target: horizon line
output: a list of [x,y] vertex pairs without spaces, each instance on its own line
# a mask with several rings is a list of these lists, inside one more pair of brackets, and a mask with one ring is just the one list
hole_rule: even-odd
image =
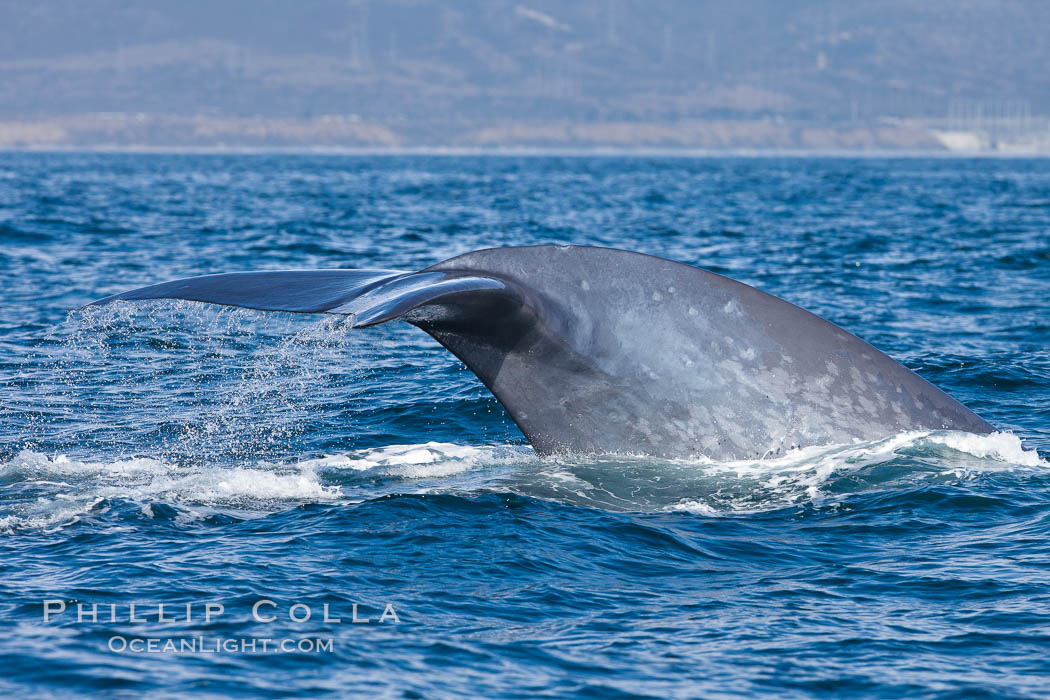
[[354,147],[310,146],[281,147],[275,146],[129,146],[107,144],[95,146],[44,146],[0,147],[0,154],[33,154],[166,155],[284,155],[351,156],[549,157],[632,157],[669,158],[908,158],[965,159],[1041,159],[1050,157],[1050,151],[1023,152],[1019,151],[967,151],[908,149],[779,149],[748,148],[728,149],[626,147],[559,148],[518,146],[504,147],[419,146],[415,147]]

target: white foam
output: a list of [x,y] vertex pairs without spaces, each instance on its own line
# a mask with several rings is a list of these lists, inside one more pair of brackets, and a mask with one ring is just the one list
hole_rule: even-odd
[[[875,441],[797,449],[777,458],[718,462],[706,459],[670,462],[636,457],[597,456],[574,459],[540,460],[527,446],[476,446],[437,442],[386,446],[282,463],[183,466],[151,457],[104,460],[76,460],[63,455],[50,456],[26,450],[0,465],[0,475],[9,498],[0,512],[0,531],[59,527],[106,508],[107,501],[126,500],[141,504],[142,517],[153,518],[155,502],[177,505],[181,518],[194,518],[201,508],[234,507],[243,512],[265,513],[303,502],[345,502],[389,492],[450,490],[473,493],[496,489],[582,504],[621,509],[685,511],[705,515],[761,511],[807,501],[825,504],[847,496],[828,484],[848,485],[848,489],[883,488],[901,479],[912,481],[929,478],[969,479],[985,471],[1050,468],[1035,450],[1026,450],[1017,437],[1007,432],[982,435],[940,431],[904,433]],[[900,459],[902,469],[868,469]],[[373,474],[389,485],[377,486]]]
[[0,532],[23,528],[48,528],[76,521],[108,500],[127,500],[143,504],[140,510],[145,518],[154,518],[153,502],[170,503],[180,507],[180,518],[192,517],[197,507],[235,507],[241,510],[267,512],[296,503],[346,501],[350,497],[344,492],[345,472],[374,472],[378,475],[409,480],[449,477],[487,466],[537,460],[530,448],[519,446],[475,446],[432,442],[412,445],[392,445],[278,464],[264,462],[248,465],[177,465],[160,459],[141,457],[108,461],[72,459],[64,455],[50,456],[25,449],[0,467],[0,477],[9,487],[9,492],[23,496],[19,504],[8,503],[0,519]]
[[44,476],[61,477],[110,476],[128,476],[136,474],[150,474],[164,472],[172,468],[158,460],[147,458],[137,458],[107,462],[75,461],[61,454],[53,457],[23,449],[10,461],[0,466],[0,478],[11,479],[39,478]]
[[220,505],[247,502],[292,501],[317,501],[334,500],[340,496],[340,487],[323,485],[316,474],[308,470],[285,474],[259,469],[237,468],[226,468],[192,472],[184,476],[164,475],[127,492],[119,487],[104,489],[100,492],[107,497],[151,498],[210,505]]
[[1025,450],[1019,438],[1011,433],[1000,432],[984,435],[947,431],[911,431],[874,441],[796,448],[777,458],[716,462],[703,458],[694,462],[716,471],[733,472],[742,475],[757,475],[786,471],[821,471],[823,467],[868,466],[890,460],[911,448],[932,444],[946,446],[957,452],[987,461],[979,466],[997,468],[1017,466],[1050,467],[1050,463],[1040,457],[1036,450]]
[[429,442],[424,444],[410,445],[392,445],[300,462],[304,466],[328,470],[349,469],[357,471],[374,470],[384,474],[401,476],[409,478],[442,477],[466,472],[482,466],[490,466],[503,462],[534,458],[534,453],[528,448],[513,446],[469,446],[438,442]]
[[1042,459],[1036,450],[1025,450],[1018,436],[1005,432],[997,432],[987,435],[978,435],[966,433],[953,432],[930,435],[928,441],[946,446],[956,451],[995,462],[1032,467],[1050,467],[1050,462]]
[[828,494],[823,490],[830,480],[902,458],[924,458],[931,468],[925,471],[917,467],[904,478],[943,477],[970,478],[987,471],[1050,467],[1050,463],[1040,457],[1037,451],[1025,449],[1019,438],[1011,433],[998,432],[986,435],[947,431],[913,431],[875,441],[801,448],[772,459],[715,462],[708,460],[678,463],[684,465],[695,465],[698,475],[730,477],[749,480],[766,493],[758,503],[748,499],[724,500],[716,507],[705,501],[687,498],[668,506],[665,510],[682,510],[709,516],[727,510],[733,512],[763,510],[779,507],[805,499],[818,503],[826,503],[829,498],[838,498],[849,494]]
[[[280,499],[323,498],[337,495],[338,487],[324,487],[307,464],[276,471],[275,466],[262,463],[256,468],[182,467],[151,458],[139,458],[109,462],[77,461],[62,455],[51,457],[24,449],[9,462],[0,466],[0,477],[30,482],[38,486],[84,486],[86,477],[94,477],[87,483],[97,487],[97,492],[105,497],[170,496],[176,499],[200,503],[211,503],[243,498],[263,500]],[[63,481],[39,479],[43,476],[62,477]]]
[[710,516],[717,516],[725,514],[710,505],[698,500],[688,499],[679,503],[671,505],[666,509],[672,511],[689,512],[697,515]]
[[59,499],[49,502],[42,500],[16,514],[5,515],[0,518],[0,533],[9,533],[16,530],[29,529],[50,530],[58,526],[74,522],[83,515],[95,509],[105,499],[95,498],[85,502]]
[[[263,509],[291,502],[332,501],[342,496],[338,485],[326,485],[309,465],[278,466],[261,463],[252,467],[180,466],[150,458],[123,459],[110,462],[73,460],[63,455],[51,457],[24,449],[8,462],[0,466],[0,476],[8,485],[9,494],[16,485],[29,499],[14,507],[15,513],[0,517],[0,531],[23,527],[46,528],[74,521],[95,509],[105,500],[122,499],[147,503],[159,501],[192,506],[246,506]],[[143,514],[152,517],[152,508]]]

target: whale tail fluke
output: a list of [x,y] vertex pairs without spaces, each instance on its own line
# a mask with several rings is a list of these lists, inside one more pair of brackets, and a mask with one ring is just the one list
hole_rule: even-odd
[[670,457],[757,458],[799,446],[872,439],[910,429],[955,429],[986,434],[992,427],[946,394],[865,342],[809,312],[739,282],[688,265],[621,250],[572,246],[532,246],[480,250],[413,273],[379,269],[242,272],[211,275],[162,283],[106,297],[92,304],[155,299],[181,299],[272,311],[349,314],[358,328],[401,318],[429,333],[473,370],[502,403],[540,454],[614,452]]

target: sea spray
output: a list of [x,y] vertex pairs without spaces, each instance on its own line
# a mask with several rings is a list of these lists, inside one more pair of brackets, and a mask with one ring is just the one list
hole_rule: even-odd
[[70,314],[64,323],[50,330],[32,360],[33,376],[25,376],[24,392],[32,396],[37,418],[27,424],[25,446],[34,447],[33,436],[51,430],[73,431],[83,453],[114,452],[132,455],[148,444],[152,452],[178,462],[241,462],[284,455],[298,442],[312,417],[346,395],[347,385],[357,383],[366,368],[358,360],[368,352],[369,338],[351,333],[348,321],[340,316],[295,316],[176,301],[147,304],[121,304],[87,308]]

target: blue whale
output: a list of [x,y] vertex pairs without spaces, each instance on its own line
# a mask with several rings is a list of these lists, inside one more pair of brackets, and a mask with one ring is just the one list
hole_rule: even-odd
[[115,294],[92,304],[155,299],[180,299],[275,311],[344,314],[356,329],[400,319],[417,326],[462,360],[495,395],[539,454],[622,453],[671,458],[753,459],[777,455],[797,447],[876,439],[908,430],[948,429],[988,434],[993,427],[948,395],[864,341],[816,315],[745,284],[699,268],[643,254],[608,248],[572,246],[532,246],[478,250],[413,273],[380,269],[237,272],[182,279]]

